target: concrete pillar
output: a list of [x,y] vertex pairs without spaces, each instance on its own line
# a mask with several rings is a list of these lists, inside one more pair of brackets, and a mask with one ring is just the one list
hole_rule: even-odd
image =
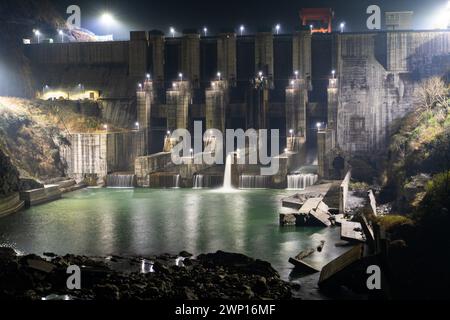
[[387,38],[387,70],[394,72],[408,72],[408,45],[411,41],[408,41],[409,33],[405,32],[387,32],[386,36]]
[[177,129],[189,129],[189,115],[188,113],[189,109],[189,105],[191,101],[191,90],[189,81],[174,81],[172,88],[168,90],[166,94],[167,114],[167,126],[170,131]]
[[133,77],[142,78],[144,77],[148,70],[147,58],[148,54],[148,44],[147,33],[144,31],[135,31],[130,33],[129,50],[129,75]]
[[311,49],[311,34],[310,30],[304,30],[298,31],[293,35],[293,69],[299,71],[300,78],[307,79],[312,76],[311,69],[312,62]]
[[151,60],[152,66],[151,75],[154,82],[158,87],[164,85],[164,56],[165,42],[163,33],[158,31],[153,31],[149,33],[149,40],[151,51]]
[[307,85],[304,79],[299,78],[290,80],[290,84],[286,89],[286,124],[287,148],[291,151],[299,151],[306,140],[307,129],[306,108],[308,101]]
[[250,95],[249,104],[246,111],[246,127],[256,129],[268,129],[268,119],[269,97],[269,88],[267,84],[263,86],[251,88]]
[[328,128],[334,131],[336,136],[337,124],[338,101],[338,79],[333,77],[329,79],[329,84],[327,89],[328,107]]
[[273,42],[273,36],[272,32],[260,32],[256,34],[255,43],[255,67],[257,72],[262,71],[269,80],[270,85],[274,77]]
[[137,98],[137,121],[139,130],[143,132],[145,150],[146,155],[150,149],[151,143],[151,108],[155,101],[156,95],[153,81],[149,80],[146,80],[142,88],[138,90],[136,94]]
[[335,147],[334,142],[335,141],[334,136],[334,131],[330,129],[324,129],[318,131],[317,135],[318,153],[318,174],[321,178],[325,179],[329,179],[331,176],[331,168],[333,159],[334,151],[333,151]]
[[183,74],[183,78],[189,80],[194,88],[199,87],[200,83],[200,35],[197,33],[184,33],[181,46],[181,71]]
[[223,79],[227,80],[231,85],[235,84],[237,76],[237,70],[236,47],[236,33],[220,33],[217,42],[217,61],[218,71],[220,71]]
[[217,129],[224,133],[225,133],[225,121],[226,109],[228,97],[228,86],[227,81],[223,80],[219,81],[212,81],[210,88],[206,89],[206,106],[205,110],[206,116],[206,129]]

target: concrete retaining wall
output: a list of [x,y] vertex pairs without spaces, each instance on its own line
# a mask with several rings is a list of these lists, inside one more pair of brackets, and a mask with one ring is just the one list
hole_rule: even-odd
[[347,206],[348,190],[351,177],[351,171],[348,171],[345,177],[340,186],[339,201],[339,213],[345,213],[346,207]]
[[61,198],[61,192],[58,185],[48,185],[43,188],[26,191],[20,192],[20,198],[24,201],[26,206],[29,207],[35,205],[41,204],[47,202]]
[[143,187],[150,186],[150,175],[153,173],[164,170],[166,168],[172,165],[170,152],[162,152],[149,156],[145,156],[137,157],[135,161],[135,173],[137,181],[137,185]]
[[20,195],[19,193],[15,193],[5,198],[1,198],[0,201],[0,217],[8,215],[17,212],[23,208],[24,206],[24,201],[21,200]]
[[372,190],[369,190],[368,194],[369,204],[371,210],[374,215],[377,216],[377,205],[376,200],[374,194]]
[[82,180],[85,175],[97,175],[98,178],[102,178],[111,172],[120,171],[133,171],[136,157],[143,155],[145,150],[145,141],[143,131],[133,131],[131,132],[109,133],[108,134],[102,133],[88,134],[82,133],[72,134],[68,136],[71,145],[62,149],[62,155],[66,162],[68,175],[78,181]]

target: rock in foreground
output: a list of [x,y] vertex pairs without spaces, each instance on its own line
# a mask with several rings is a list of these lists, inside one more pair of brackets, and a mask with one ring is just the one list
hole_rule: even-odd
[[[35,300],[46,299],[113,300],[128,300],[185,299],[189,300],[206,299],[291,299],[291,285],[281,280],[278,274],[268,262],[253,259],[244,255],[223,252],[201,255],[196,259],[181,257],[181,254],[173,256],[168,254],[151,257],[124,257],[114,256],[105,258],[78,256],[74,255],[58,256],[49,253],[45,259],[36,255],[18,256],[10,250],[3,248],[0,252],[0,299],[16,299]],[[81,267],[81,290],[68,290],[66,283],[68,276],[67,269],[71,264]]]

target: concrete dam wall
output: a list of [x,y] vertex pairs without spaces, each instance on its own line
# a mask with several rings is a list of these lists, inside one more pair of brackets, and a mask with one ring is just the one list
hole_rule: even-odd
[[[136,120],[145,131],[146,150],[161,151],[165,131],[180,128],[192,129],[193,120],[201,120],[207,128],[279,128],[281,137],[281,151],[286,145],[286,140],[291,139],[294,146],[316,140],[315,121],[327,122],[327,128],[333,131],[331,148],[337,147],[348,155],[361,154],[382,149],[386,146],[393,122],[414,109],[414,91],[421,81],[434,75],[445,76],[450,68],[450,33],[446,31],[400,31],[357,33],[312,34],[304,29],[292,35],[275,35],[263,31],[254,36],[238,36],[234,33],[222,33],[215,37],[202,37],[197,33],[189,31],[179,38],[166,38],[159,32],[132,32],[129,42],[46,44],[24,46],[32,64],[37,90],[45,84],[52,86],[72,86],[82,83],[85,87],[100,91],[99,103],[102,109],[102,116],[109,122],[128,128]],[[254,81],[260,70],[268,84],[260,91],[254,85]],[[289,130],[295,131],[294,136],[290,137]],[[145,80],[148,72],[152,80]],[[331,76],[332,69],[336,70],[335,76]]]
[[69,135],[70,146],[66,147],[62,150],[62,155],[67,164],[67,174],[79,181],[88,175],[102,179],[108,174],[114,172],[125,172],[134,171],[134,162],[137,157],[144,155],[144,135],[142,131],[134,131],[136,132],[113,133],[97,133],[93,134],[81,133],[76,133]]
[[414,92],[420,82],[425,79],[432,76],[446,76],[450,69],[450,32],[431,32],[398,32],[336,35],[336,40],[338,85],[337,126],[337,142],[340,148],[349,153],[361,151],[379,150],[386,147],[393,122],[414,110],[415,106]]

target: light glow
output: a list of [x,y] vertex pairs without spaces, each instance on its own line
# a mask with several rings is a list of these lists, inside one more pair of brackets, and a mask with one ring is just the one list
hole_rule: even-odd
[[434,29],[447,29],[450,25],[450,1],[448,1],[446,7],[440,9],[430,16],[430,22],[429,22],[433,30]]
[[106,12],[102,14],[100,19],[101,23],[107,26],[111,26],[114,25],[116,21],[114,17],[111,13]]
[[275,26],[276,31],[276,35],[277,33],[278,35],[281,28],[280,24],[278,24]]

